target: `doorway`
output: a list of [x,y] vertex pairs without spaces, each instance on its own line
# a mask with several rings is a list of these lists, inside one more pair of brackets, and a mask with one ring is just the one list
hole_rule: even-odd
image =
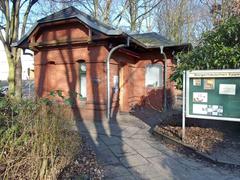
[[120,90],[119,95],[119,111],[122,112],[129,112],[128,95],[128,79],[127,81],[128,75],[128,65],[126,64],[122,64],[119,71],[119,92]]

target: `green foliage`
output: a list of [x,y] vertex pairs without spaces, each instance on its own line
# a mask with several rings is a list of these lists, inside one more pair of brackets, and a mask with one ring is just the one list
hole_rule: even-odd
[[235,69],[240,67],[240,17],[231,17],[231,18],[221,25],[220,25],[213,30],[205,33],[202,38],[198,46],[191,51],[187,53],[183,53],[179,54],[180,61],[176,68],[174,73],[171,78],[173,80],[178,84],[178,88],[182,88],[182,75],[184,70],[217,69]]
[[[57,90],[53,91],[53,89],[50,93],[50,97],[53,97],[51,98],[56,100],[57,99],[61,99],[62,102],[66,105],[70,106],[74,106],[75,104],[74,98],[75,100],[79,95],[80,100],[82,98],[81,94],[78,93],[74,91],[70,91],[68,94],[68,96],[64,96],[63,93],[63,91],[61,90]],[[48,104],[53,102],[53,100],[51,100],[49,103],[49,99],[45,99],[45,102]]]

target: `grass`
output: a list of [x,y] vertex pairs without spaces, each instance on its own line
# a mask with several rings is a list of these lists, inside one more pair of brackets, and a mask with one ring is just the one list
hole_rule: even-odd
[[71,131],[68,109],[66,106],[57,104],[47,99],[29,100],[23,100],[20,102],[15,102],[7,98],[0,98],[0,179],[56,179],[63,169],[65,167],[74,159],[81,145],[81,139],[78,134]]

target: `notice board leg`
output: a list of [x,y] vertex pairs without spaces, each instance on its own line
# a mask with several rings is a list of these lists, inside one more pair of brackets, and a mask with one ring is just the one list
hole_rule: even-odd
[[186,86],[186,77],[185,73],[186,73],[184,70],[183,75],[183,92],[182,107],[182,141],[184,141],[185,137],[185,107],[186,95],[186,91],[185,93],[186,89],[185,90]]
[[185,137],[185,116],[183,116],[182,121],[182,141],[184,141]]

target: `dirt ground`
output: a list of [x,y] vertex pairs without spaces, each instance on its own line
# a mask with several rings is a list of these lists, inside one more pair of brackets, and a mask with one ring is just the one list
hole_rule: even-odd
[[79,149],[79,153],[73,162],[70,163],[68,167],[65,168],[58,178],[59,180],[64,179],[97,179],[95,180],[102,179],[104,176],[104,172],[103,168],[97,161],[96,155],[94,151],[86,144],[86,139],[87,138],[83,137],[83,142],[81,146],[81,149]]
[[[224,162],[232,164],[236,164],[240,165],[240,123],[221,121],[212,120],[192,119],[186,119],[186,136],[184,140],[184,143],[192,147],[198,151],[204,153],[214,159],[218,161]],[[155,129],[160,132],[177,140],[181,140],[182,134],[181,113],[177,114],[179,115],[173,114],[165,117],[162,122],[157,125]]]

